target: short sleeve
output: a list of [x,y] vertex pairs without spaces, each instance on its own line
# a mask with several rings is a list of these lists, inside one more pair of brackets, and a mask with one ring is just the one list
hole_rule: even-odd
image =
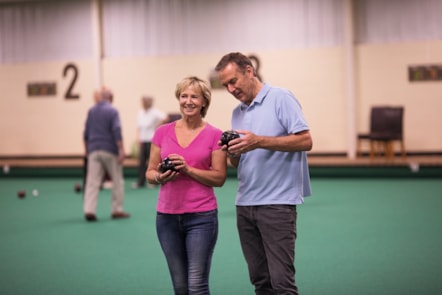
[[299,102],[292,93],[288,91],[284,91],[284,95],[282,95],[278,101],[277,106],[277,110],[281,124],[286,128],[288,134],[292,134],[307,130],[309,130],[309,127],[304,117],[301,106]]
[[222,147],[218,145],[218,143],[221,137],[222,133],[223,132],[219,129],[214,127],[211,128],[213,128],[212,135],[213,133],[212,140],[212,151],[215,151],[221,148]]
[[168,128],[170,128],[170,124],[165,124],[156,129],[156,130],[152,138],[152,143],[160,147],[161,147],[162,142],[165,134],[166,133]]

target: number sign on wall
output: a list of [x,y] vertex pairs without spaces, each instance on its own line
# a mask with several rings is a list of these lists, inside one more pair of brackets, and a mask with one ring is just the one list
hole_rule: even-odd
[[[55,96],[57,93],[57,86],[56,82],[27,82],[27,94],[29,97],[46,96]],[[79,99],[80,95],[75,93],[74,87],[78,79],[79,73],[78,67],[74,63],[69,63],[64,66],[62,74],[64,78],[69,79],[68,87],[65,91],[64,96],[65,99]]]
[[70,81],[69,85],[65,93],[65,99],[79,99],[80,97],[79,95],[74,93],[73,89],[78,78],[78,68],[74,63],[69,63],[64,67],[63,72],[63,77],[66,77],[70,71],[72,73],[72,77]]

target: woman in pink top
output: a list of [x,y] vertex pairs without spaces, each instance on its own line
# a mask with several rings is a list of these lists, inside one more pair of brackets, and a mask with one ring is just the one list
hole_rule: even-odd
[[[224,184],[226,177],[226,153],[219,148],[218,144],[222,131],[212,126],[203,120],[207,112],[211,99],[211,92],[208,83],[196,77],[187,77],[177,84],[175,94],[179,104],[182,118],[174,122],[160,126],[156,131],[152,140],[151,155],[146,175],[148,182],[154,184],[161,184],[157,208],[157,215],[156,224],[158,237],[169,267],[175,294],[210,294],[209,287],[209,276],[211,260],[218,233],[218,225],[217,204],[213,187],[218,187]],[[165,158],[169,158],[177,171],[170,170],[162,172],[161,163]]]

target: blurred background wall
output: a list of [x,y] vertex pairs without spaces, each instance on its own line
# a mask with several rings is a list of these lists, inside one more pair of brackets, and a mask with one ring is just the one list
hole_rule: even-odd
[[[140,97],[145,94],[154,95],[156,107],[170,114],[179,110],[174,94],[176,83],[188,74],[207,79],[221,56],[231,51],[239,51],[259,57],[259,73],[265,82],[291,90],[302,104],[314,141],[313,153],[353,155],[356,133],[368,130],[370,107],[374,105],[401,105],[405,107],[405,143],[409,153],[442,153],[442,115],[442,81],[409,82],[408,67],[414,65],[442,64],[442,0],[405,0],[401,1],[357,0],[100,0],[34,1],[0,1],[0,156],[75,156],[84,154],[82,135],[87,112],[92,105],[92,91],[101,85],[107,85],[115,92],[114,104],[120,111],[125,146],[128,153],[136,135],[136,115],[140,105]],[[213,89],[211,106],[206,120],[221,129],[229,129],[231,112],[238,102],[223,89]],[[27,87],[29,83],[51,83],[57,87],[54,95],[29,96]],[[70,85],[72,95],[79,98],[65,98]]]

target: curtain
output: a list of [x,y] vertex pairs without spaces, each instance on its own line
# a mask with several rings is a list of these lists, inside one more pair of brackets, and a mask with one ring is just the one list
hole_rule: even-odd
[[104,51],[106,57],[173,55],[221,52],[237,50],[246,51],[298,48],[340,46],[343,38],[342,11],[343,0],[189,0],[103,0],[103,21]]
[[441,15],[442,9],[442,1],[438,0],[356,0],[356,11],[355,15],[356,33],[356,39],[358,43],[385,43],[414,41],[433,40],[442,40],[442,19]]
[[43,1],[12,4],[0,4],[0,63],[18,63],[40,61],[62,60],[90,58],[93,56],[93,52],[91,4],[89,0],[80,0],[78,1]]
[[[123,0],[102,0],[102,34],[104,57],[120,57],[205,54],[232,51],[253,51],[342,46],[343,38],[343,0]],[[0,63],[10,63],[93,58],[92,10],[90,0],[75,0],[63,1],[47,0],[42,1],[0,4]],[[438,16],[442,9],[442,0],[355,0],[355,38],[358,43],[384,43],[442,39],[442,17]]]

